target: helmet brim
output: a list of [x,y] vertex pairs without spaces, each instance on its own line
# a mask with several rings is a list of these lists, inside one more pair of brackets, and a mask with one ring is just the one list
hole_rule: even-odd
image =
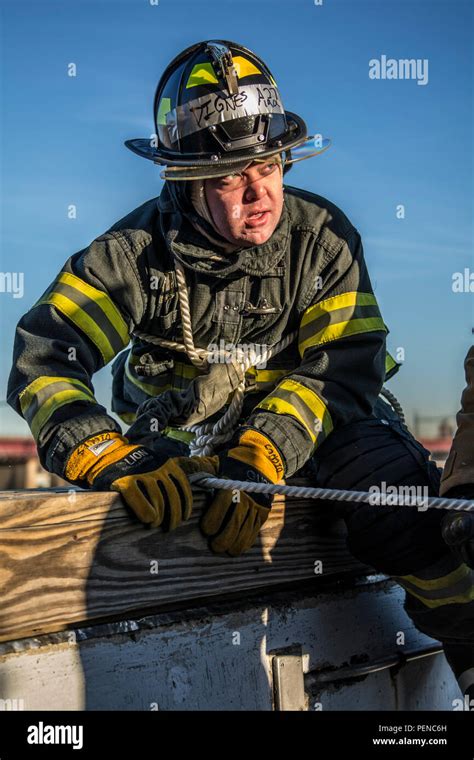
[[298,115],[286,110],[285,115],[290,126],[287,135],[275,140],[271,144],[249,150],[236,151],[228,154],[188,155],[184,158],[167,150],[161,150],[153,146],[150,139],[142,138],[129,139],[124,142],[126,147],[139,156],[168,167],[179,167],[199,170],[206,169],[210,170],[209,176],[222,176],[222,173],[257,158],[264,158],[293,149],[307,140],[307,130],[305,122]]

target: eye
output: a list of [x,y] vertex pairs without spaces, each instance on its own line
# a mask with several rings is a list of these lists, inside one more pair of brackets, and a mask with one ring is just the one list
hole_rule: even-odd
[[262,167],[262,171],[264,175],[268,175],[274,172],[278,165],[278,162],[274,161],[270,162],[268,162]]
[[241,179],[241,174],[237,173],[233,173],[217,179],[217,187],[224,187],[233,186],[237,181]]

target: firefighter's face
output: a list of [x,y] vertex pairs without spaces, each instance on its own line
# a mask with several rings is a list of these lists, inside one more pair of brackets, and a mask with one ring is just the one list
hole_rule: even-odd
[[268,160],[264,163],[253,163],[240,174],[221,178],[207,179],[204,184],[207,202],[216,228],[227,241],[245,246],[251,246],[263,244],[270,238],[279,222],[283,206],[282,166],[280,162]]

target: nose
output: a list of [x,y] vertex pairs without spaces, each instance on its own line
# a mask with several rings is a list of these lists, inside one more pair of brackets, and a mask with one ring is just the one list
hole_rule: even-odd
[[246,187],[244,194],[244,200],[249,203],[250,203],[265,196],[267,194],[267,190],[265,184],[265,178],[261,178],[254,181]]

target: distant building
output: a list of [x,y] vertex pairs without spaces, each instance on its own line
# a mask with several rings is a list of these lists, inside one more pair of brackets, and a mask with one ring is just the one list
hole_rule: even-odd
[[423,446],[431,452],[432,459],[435,461],[438,466],[443,467],[452,445],[454,432],[454,426],[445,418],[440,423],[438,429],[438,436],[430,438],[421,436],[419,439]]
[[0,437],[0,490],[31,489],[56,487],[68,484],[57,475],[47,472],[40,464],[35,443],[32,438],[24,437]]
[[[47,488],[65,486],[70,485],[58,476],[47,472],[40,464],[35,443],[31,437],[0,437],[0,490],[28,489]],[[432,458],[438,466],[443,467],[451,447],[454,429],[447,419],[443,419],[438,427],[438,435],[433,437],[417,436],[419,440],[426,449],[430,451]]]

